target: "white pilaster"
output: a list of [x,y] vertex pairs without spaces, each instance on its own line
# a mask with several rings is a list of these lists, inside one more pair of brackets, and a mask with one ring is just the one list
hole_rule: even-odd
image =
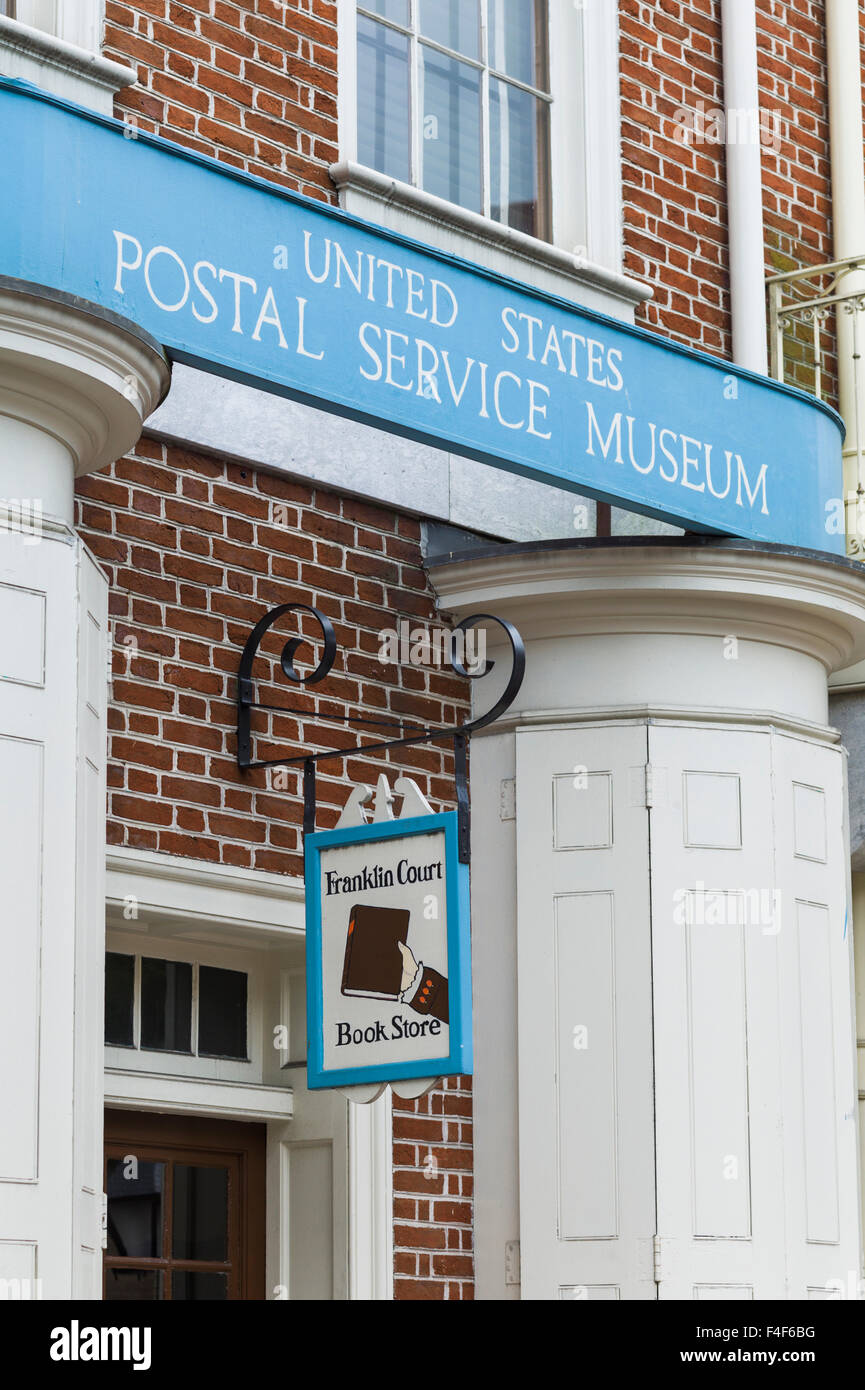
[[72,529],[74,477],[103,466],[129,449],[169,383],[168,366],[160,347],[129,323],[72,298],[6,279],[0,281],[0,785],[0,874],[3,901],[0,957],[0,1279],[37,1280],[44,1299],[100,1296],[102,1157],[102,1017],[103,1007],[106,714],[109,637],[107,580]]
[[[823,1299],[859,1272],[855,1048],[843,750],[827,723],[827,674],[865,652],[865,582],[853,564],[735,542],[664,542],[515,546],[433,567],[442,608],[460,615],[489,611],[514,621],[527,643],[527,677],[510,717],[475,738],[471,766],[485,814],[474,816],[472,885],[477,1114],[474,1127],[478,1297],[514,1295],[506,1280],[505,1243],[520,1238],[523,1298]],[[515,776],[516,820],[492,834],[493,788]],[[508,652],[491,645],[499,669],[475,690],[481,708],[493,698],[482,686],[507,679]],[[502,883],[516,884],[516,922],[501,910]]]

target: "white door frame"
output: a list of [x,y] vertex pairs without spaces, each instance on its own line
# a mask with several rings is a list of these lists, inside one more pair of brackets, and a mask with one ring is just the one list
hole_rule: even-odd
[[[184,923],[194,924],[195,939],[229,940],[259,951],[280,943],[300,945],[305,937],[303,880],[268,872],[239,869],[127,848],[110,848],[107,858],[107,907],[111,921],[133,900],[141,934],[183,933]],[[392,1127],[389,1090],[373,1106],[358,1106],[333,1095],[334,1297],[389,1301],[393,1296]],[[299,1088],[299,1113],[294,1114],[294,1088],[266,1084],[262,1074],[248,1084],[217,1085],[204,1078],[176,1078],[137,1071],[123,1072],[114,1065],[106,1074],[106,1098],[111,1106],[133,1109],[154,1108],[157,1102],[173,1106],[172,1095],[186,1113],[268,1121],[267,1284],[270,1298],[285,1298],[288,1287],[289,1221],[287,1194],[288,1161],[291,1146],[304,1141],[303,1088]]]

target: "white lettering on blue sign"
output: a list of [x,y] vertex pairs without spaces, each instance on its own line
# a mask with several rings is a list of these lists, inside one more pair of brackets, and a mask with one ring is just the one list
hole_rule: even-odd
[[514,471],[692,529],[843,553],[843,536],[826,518],[841,489],[841,424],[834,411],[800,392],[510,280],[140,132],[131,142],[119,123],[7,79],[0,79],[0,111],[5,137],[0,154],[4,185],[19,190],[0,226],[0,273],[83,297],[130,319],[163,343],[174,358]]

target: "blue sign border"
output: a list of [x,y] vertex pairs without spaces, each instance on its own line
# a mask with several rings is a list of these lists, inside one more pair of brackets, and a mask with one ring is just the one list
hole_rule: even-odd
[[[131,320],[164,344],[173,359],[584,496],[592,497],[699,532],[731,535],[843,554],[844,538],[826,511],[842,502],[842,421],[832,409],[809,394],[481,266],[168,141],[14,79],[0,78],[0,109],[7,137],[0,150],[3,183],[17,192],[15,204],[0,221],[0,274],[71,293]],[[235,340],[226,314],[175,318],[173,305],[158,310],[138,279],[118,289],[95,249],[116,213],[123,212],[122,236],[161,240],[167,224],[187,260],[200,251],[202,207],[223,210],[215,259],[232,265],[239,245],[264,290],[260,245],[248,237],[250,220],[267,242],[295,243],[304,229],[286,213],[302,210],[314,226],[354,233],[353,251],[390,244],[404,250],[405,273],[430,265],[446,267],[464,305],[464,320],[490,326],[485,338],[447,341],[472,364],[483,347],[490,377],[545,391],[545,433],[501,417],[493,422],[483,393],[481,409],[461,408],[469,366],[458,396],[429,399],[398,380],[382,386],[382,323],[373,322],[375,349],[351,332],[361,311],[353,300],[331,301],[331,288],[303,280],[287,282],[288,301],[302,285],[312,320],[345,322],[345,331],[329,338],[326,362],[299,346],[285,359],[272,342]],[[553,394],[521,364],[537,358],[495,335],[510,332],[518,308],[541,310],[560,334],[586,324],[605,330],[606,370],[623,377],[611,359],[629,353],[623,386],[580,369],[581,384],[571,398],[567,369]],[[711,450],[719,469],[721,451],[727,455],[727,489],[716,492],[708,475]],[[361,350],[378,363],[378,375],[357,371]],[[443,324],[425,330],[444,357]],[[667,453],[664,436],[673,438],[674,455]],[[406,311],[392,322],[407,327]],[[506,366],[519,365],[525,382]],[[729,412],[721,400],[740,402]],[[735,488],[730,472],[739,459]],[[239,206],[240,187],[250,192]],[[595,388],[610,388],[602,401]]]
[[[471,1075],[473,1066],[471,996],[469,865],[458,862],[457,811],[447,812],[336,829],[307,836],[305,844],[307,1028],[307,1085],[311,1090],[375,1082],[448,1075]],[[408,1062],[326,1070],[323,1059],[323,995],[321,925],[321,852],[336,846],[370,843],[387,839],[430,834],[444,830],[448,959],[449,1032],[450,1050],[445,1056]]]

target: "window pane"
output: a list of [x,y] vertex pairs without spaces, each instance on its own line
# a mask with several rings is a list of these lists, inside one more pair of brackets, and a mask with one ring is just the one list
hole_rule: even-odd
[[409,0],[359,0],[360,7],[406,27],[409,25]]
[[548,24],[546,0],[489,0],[489,63],[492,68],[545,91],[549,91],[548,82],[547,40]]
[[199,1054],[243,1059],[247,1059],[247,973],[203,966],[199,968],[199,1005],[198,1048]]
[[421,34],[435,42],[474,59],[480,59],[478,0],[419,0],[419,26]]
[[106,956],[105,1006],[105,1044],[132,1046],[134,1042],[133,1031],[134,971],[135,957],[107,951]]
[[549,181],[547,155],[549,143],[549,116],[547,104],[512,85],[490,78],[490,213],[494,219],[542,239],[549,236]]
[[109,1267],[106,1271],[105,1286],[105,1301],[157,1301],[163,1298],[163,1275],[161,1271],[146,1269],[113,1268]]
[[360,15],[357,23],[358,53],[357,91],[358,157],[360,162],[405,182],[410,180],[410,125],[409,42],[406,37]]
[[187,1052],[191,1052],[191,1021],[192,967],[189,963],[143,958],[142,963],[141,988],[141,1048]]
[[228,1201],[228,1171],[224,1168],[187,1165],[176,1163],[173,1172],[173,1247],[172,1254],[175,1259],[221,1261],[227,1260]]
[[478,70],[421,44],[422,186],[426,191],[475,211],[481,211],[480,96],[480,76]]
[[174,1301],[210,1301],[227,1299],[227,1274],[203,1271],[179,1271],[175,1270],[172,1275],[172,1296]]
[[162,1253],[164,1163],[140,1160],[131,1155],[124,1158],[107,1160],[107,1195],[108,1255],[157,1259]]

